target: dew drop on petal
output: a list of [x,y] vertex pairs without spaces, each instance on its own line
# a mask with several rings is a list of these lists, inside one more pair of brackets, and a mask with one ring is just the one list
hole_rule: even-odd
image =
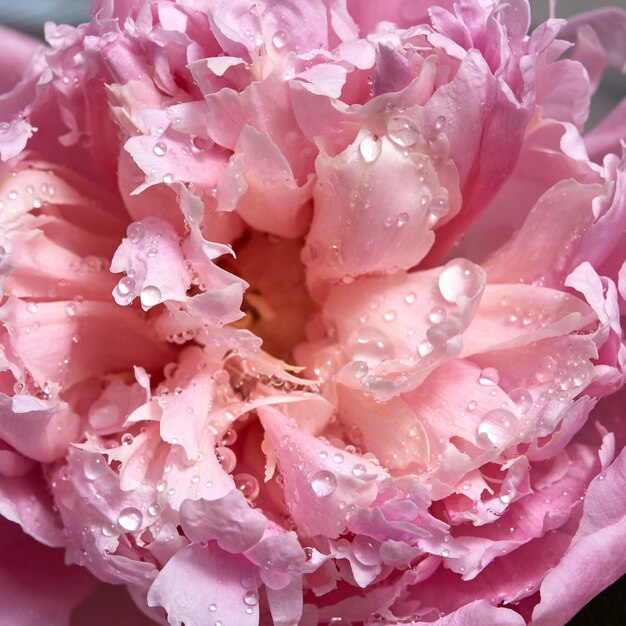
[[158,503],[154,503],[148,506],[148,513],[152,516],[156,516],[160,513],[161,509],[161,508]]
[[130,277],[126,276],[121,279],[120,280],[117,285],[117,289],[121,295],[127,295],[134,289],[135,285],[135,281]]
[[323,497],[330,496],[335,490],[337,486],[337,481],[334,474],[326,470],[320,470],[315,472],[311,478],[310,484],[313,491],[318,497]]
[[149,285],[143,288],[140,294],[141,303],[144,308],[149,308],[158,304],[161,302],[161,292],[158,287]]
[[163,182],[167,184],[172,184],[174,181],[175,180],[173,175],[170,173],[166,173],[163,177]]
[[533,403],[533,399],[531,393],[527,389],[523,388],[517,388],[509,392],[509,396],[512,401],[516,404],[519,410],[523,415],[527,414],[532,407]]
[[499,382],[499,374],[496,368],[488,367],[483,369],[480,373],[478,380],[479,384],[487,386],[493,385],[497,385]]
[[380,155],[382,151],[382,142],[380,138],[373,134],[367,134],[361,141],[359,145],[359,151],[365,162],[370,163],[376,160]]
[[102,477],[107,472],[107,465],[104,459],[101,455],[92,455],[86,459],[83,469],[85,475],[88,480],[95,480]]
[[358,463],[353,466],[352,470],[352,474],[356,477],[360,477],[366,474],[367,471],[365,465],[361,464],[362,463]]
[[122,445],[127,446],[131,445],[134,441],[134,436],[130,433],[126,433],[122,435],[121,440]]
[[479,442],[487,442],[499,447],[508,444],[514,436],[517,422],[514,415],[509,411],[505,409],[495,409],[485,414],[478,426],[477,433]]
[[167,151],[167,147],[165,143],[161,142],[157,142],[153,147],[153,151],[156,156],[163,156],[165,155]]
[[255,591],[249,590],[244,596],[244,603],[249,606],[256,606],[258,603],[258,595]]
[[402,147],[409,147],[414,145],[419,140],[419,132],[411,120],[401,116],[391,117],[387,124],[387,132],[389,137],[393,142]]
[[444,267],[439,276],[438,282],[439,290],[446,301],[453,303],[461,296],[470,297],[476,296],[480,289],[482,280],[482,276],[477,266],[465,259],[457,259],[450,262]]
[[250,501],[255,500],[258,495],[260,490],[258,481],[253,475],[246,473],[240,473],[233,477],[235,485],[238,491],[240,491],[244,497]]
[[284,31],[280,30],[275,32],[272,38],[272,43],[275,49],[279,50],[283,48],[288,44],[289,38],[287,34]]
[[417,300],[417,295],[413,292],[408,292],[404,297],[404,302],[408,305],[416,304],[415,303]]
[[136,531],[141,527],[143,520],[143,516],[140,510],[134,507],[127,507],[122,510],[119,515],[118,520],[120,527],[128,531]]
[[366,377],[369,373],[369,366],[363,361],[357,360],[352,363],[351,370],[352,375],[356,378],[360,380]]
[[372,364],[385,360],[394,358],[395,354],[395,350],[393,344],[387,336],[373,328],[363,327],[356,330],[351,336],[349,340],[349,345],[351,349],[353,358]]
[[127,236],[132,243],[139,243],[145,234],[145,230],[143,225],[139,222],[132,222],[127,228]]

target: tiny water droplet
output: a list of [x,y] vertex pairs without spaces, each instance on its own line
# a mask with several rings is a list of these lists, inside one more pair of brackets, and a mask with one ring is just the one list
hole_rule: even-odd
[[272,37],[272,43],[275,49],[279,50],[285,47],[289,41],[289,37],[284,31],[280,30],[276,31]]
[[249,606],[256,606],[258,603],[258,595],[255,591],[249,590],[251,591],[246,592],[244,596],[244,603]]
[[132,222],[128,227],[126,232],[128,238],[132,243],[137,244],[143,237],[145,233],[145,229],[143,225],[139,222]]
[[499,373],[495,368],[487,367],[482,370],[479,376],[478,380],[479,384],[487,386],[492,385],[497,385],[499,382]]
[[369,368],[367,364],[363,361],[358,360],[353,362],[351,369],[352,375],[356,378],[360,380],[366,377],[369,372]]
[[419,140],[419,132],[411,120],[402,116],[397,116],[390,119],[387,124],[387,132],[391,141],[402,147],[409,147],[414,145]]

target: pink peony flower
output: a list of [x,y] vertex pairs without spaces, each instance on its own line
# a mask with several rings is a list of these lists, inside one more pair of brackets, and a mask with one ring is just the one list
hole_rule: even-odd
[[18,626],[69,624],[90,603],[97,580],[125,586],[147,621],[181,626],[404,624],[542,626],[562,625],[589,600],[626,571],[626,463],[624,418],[626,275],[626,175],[624,103],[594,129],[584,133],[590,100],[606,65],[625,67],[626,13],[606,8],[568,21],[551,19],[530,34],[527,0],[362,1],[352,0],[95,0],[92,21],[77,28],[47,24],[45,46],[4,31],[0,107],[0,258],[1,300],[0,478],[2,623]]

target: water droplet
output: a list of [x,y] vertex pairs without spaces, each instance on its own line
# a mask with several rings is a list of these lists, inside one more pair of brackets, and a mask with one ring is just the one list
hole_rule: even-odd
[[488,367],[483,369],[480,373],[478,380],[479,384],[487,386],[492,385],[497,385],[499,382],[499,372],[494,368]]
[[256,606],[258,603],[258,595],[255,591],[249,590],[251,591],[246,592],[244,596],[244,603],[249,606]]
[[245,498],[251,501],[255,500],[258,495],[260,490],[258,481],[253,475],[246,473],[241,473],[234,476],[235,487],[243,494]]
[[107,472],[107,465],[104,459],[101,455],[93,455],[86,458],[83,470],[85,475],[88,480],[95,480],[102,477]]
[[102,535],[106,537],[111,537],[117,535],[117,530],[114,524],[104,523],[101,528]]
[[166,173],[163,177],[163,182],[167,184],[172,184],[174,181],[175,180],[173,175],[170,173]]
[[520,411],[520,413],[524,415],[527,414],[532,407],[533,403],[533,399],[531,393],[527,389],[521,388],[517,388],[508,393],[511,400],[515,403]]
[[148,506],[148,513],[152,516],[156,516],[160,513],[161,509],[161,508],[158,503],[154,503]]
[[145,229],[143,225],[139,222],[132,222],[128,227],[126,232],[129,239],[132,243],[137,244],[143,237],[145,233]]
[[390,119],[387,124],[387,130],[389,137],[393,142],[402,147],[409,147],[414,145],[419,140],[419,132],[411,120],[405,117],[397,116]]
[[147,251],[147,255],[149,258],[153,258],[157,256],[158,254],[158,249],[154,247],[150,247]]
[[367,376],[369,372],[369,368],[367,364],[363,361],[358,360],[353,362],[351,369],[352,375],[356,378],[360,380]]
[[289,37],[284,31],[280,30],[275,32],[272,38],[272,43],[275,49],[279,50],[285,47],[289,41]]
[[157,142],[153,147],[153,151],[155,155],[160,157],[165,155],[167,151],[167,147],[165,143],[161,142]]
[[429,355],[433,350],[434,349],[432,345],[429,340],[423,340],[418,346],[418,351],[419,355],[423,358]]
[[359,150],[365,162],[370,163],[376,160],[380,155],[382,151],[382,141],[377,135],[371,134],[367,134],[361,141],[359,145]]
[[237,461],[235,453],[229,448],[222,446],[218,446],[215,450],[216,456],[218,461],[222,467],[225,472],[229,473],[233,470],[236,465]]
[[318,497],[325,497],[331,495],[335,490],[337,486],[337,481],[335,475],[326,470],[321,470],[316,472],[315,472],[311,478],[310,484],[313,491]]
[[343,462],[344,458],[343,454],[339,453],[335,453],[332,458],[333,462],[334,462],[337,464],[339,464]]
[[482,280],[482,273],[477,266],[465,259],[456,259],[448,263],[443,269],[439,276],[438,282],[439,290],[446,301],[453,303],[460,297],[463,296],[470,298],[476,296],[481,288]]
[[415,292],[408,292],[404,297],[404,302],[408,305],[412,305],[413,303],[414,305],[417,300],[417,296]]
[[446,315],[445,309],[438,307],[434,307],[429,311],[428,317],[429,321],[433,324],[437,324],[441,322],[445,319]]
[[117,285],[117,289],[121,295],[127,295],[134,289],[135,285],[135,281],[130,277],[126,276],[121,279],[120,280]]
[[140,510],[134,507],[127,507],[121,511],[118,518],[118,522],[121,528],[128,531],[136,531],[141,527],[143,520],[143,516]]
[[356,477],[360,477],[366,474],[367,471],[365,465],[358,463],[353,466],[352,470],[352,474]]
[[31,302],[27,304],[27,311],[32,314],[36,314],[38,312],[38,308],[37,304]]
[[164,492],[167,487],[167,482],[164,480],[158,480],[156,484],[156,488],[157,492],[161,493]]
[[217,608],[216,604],[213,603],[209,605],[209,611],[214,612],[218,609]]
[[509,444],[515,433],[516,421],[515,416],[509,411],[505,409],[495,409],[485,414],[478,426],[477,432],[479,443],[489,443],[499,447]]
[[475,410],[477,407],[477,402],[474,400],[473,400],[469,402],[467,406],[467,410],[471,412]]
[[384,313],[383,317],[386,322],[392,322],[396,320],[397,315],[395,311],[391,310]]
[[161,302],[161,292],[158,287],[149,285],[143,288],[140,294],[140,298],[142,306],[146,309],[155,306]]
[[15,190],[10,190],[7,195],[8,199],[12,200],[16,200],[19,196],[19,193]]
[[130,433],[126,433],[122,435],[121,440],[122,445],[126,446],[131,445],[134,441],[134,436]]
[[354,359],[367,362],[365,363],[375,364],[384,360],[393,359],[395,355],[394,343],[390,341],[387,336],[373,328],[363,327],[356,330],[349,339],[349,345]]
[[435,126],[435,130],[440,131],[443,129],[445,125],[447,120],[444,116],[438,116],[435,121],[434,128]]

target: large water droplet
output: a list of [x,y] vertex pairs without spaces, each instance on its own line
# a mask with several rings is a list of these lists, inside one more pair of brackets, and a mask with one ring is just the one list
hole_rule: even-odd
[[241,473],[234,476],[234,482],[237,489],[243,494],[245,498],[251,501],[255,500],[259,493],[259,484],[257,480],[253,475],[246,473]]
[[315,472],[311,478],[310,484],[313,491],[318,497],[325,497],[331,495],[335,490],[337,486],[337,481],[334,474],[326,470],[321,470],[316,472]]
[[134,507],[127,507],[121,511],[118,518],[118,522],[121,528],[132,532],[137,530],[141,527],[143,520],[143,516],[140,510]]
[[218,446],[215,450],[216,456],[218,461],[222,467],[225,472],[229,473],[233,470],[236,465],[237,461],[235,453],[229,448],[222,446]]
[[147,309],[156,305],[161,302],[161,292],[158,287],[149,285],[143,288],[140,294],[140,298],[142,306]]
[[533,399],[531,393],[527,389],[523,388],[517,388],[508,393],[511,400],[515,403],[522,414],[527,414],[532,407],[533,403]]
[[92,455],[87,458],[83,467],[84,474],[88,480],[95,480],[102,477],[107,472],[107,465],[104,459],[101,455]]
[[393,344],[385,334],[373,328],[363,327],[356,330],[349,339],[349,345],[354,359],[371,364],[376,364],[384,360],[394,359],[395,351]]
[[367,376],[369,372],[369,368],[367,364],[363,361],[358,360],[353,362],[351,369],[352,375],[356,378],[360,380]]
[[254,591],[250,590],[245,593],[244,598],[244,603],[249,606],[256,606],[258,603],[258,594]]
[[402,147],[409,147],[414,145],[419,140],[419,132],[411,120],[405,117],[397,116],[390,119],[387,124],[387,130],[389,137],[393,142]]
[[127,228],[127,236],[132,243],[138,243],[143,237],[145,233],[145,229],[143,225],[139,222],[132,222]]
[[167,151],[167,147],[165,143],[161,142],[157,142],[153,147],[153,151],[156,156],[163,156],[165,155]]
[[493,385],[497,385],[499,382],[499,374],[496,368],[488,367],[483,369],[480,373],[478,380],[479,384],[487,386]]
[[375,161],[380,155],[382,151],[382,142],[380,138],[373,134],[367,134],[361,141],[359,145],[359,150],[364,160],[368,163]]
[[465,259],[457,259],[448,263],[443,269],[439,276],[438,283],[439,289],[444,299],[453,304],[459,297],[464,296],[470,298],[476,296],[481,286],[482,273],[477,266]]
[[118,283],[117,288],[121,295],[127,295],[134,289],[135,285],[135,281],[130,277],[126,276],[121,279]]
[[516,433],[517,422],[515,416],[509,411],[505,409],[495,409],[485,414],[477,428],[478,442],[487,445],[491,444],[498,447],[506,446],[511,443]]
[[272,38],[272,43],[274,47],[278,50],[284,48],[287,44],[289,40],[289,37],[284,31],[280,30],[275,32]]

